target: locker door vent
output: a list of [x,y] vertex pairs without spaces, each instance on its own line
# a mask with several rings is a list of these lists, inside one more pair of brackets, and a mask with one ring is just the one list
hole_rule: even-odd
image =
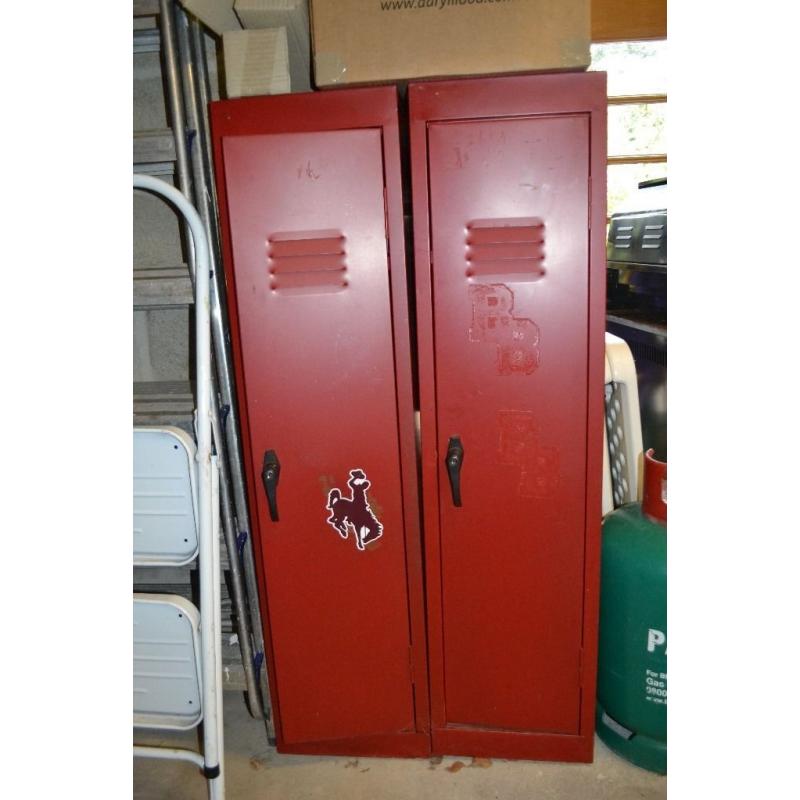
[[621,225],[617,227],[613,245],[618,248],[630,248],[632,239],[633,225],[627,225],[623,226]]
[[641,245],[643,249],[659,249],[662,245],[662,241],[664,233],[664,224],[645,224]]
[[467,278],[488,277],[497,282],[536,281],[544,275],[544,222],[539,218],[476,219],[467,224],[466,240]]
[[347,285],[346,257],[343,234],[336,230],[273,233],[268,237],[267,248],[270,287],[273,291],[298,294],[315,294],[342,291]]

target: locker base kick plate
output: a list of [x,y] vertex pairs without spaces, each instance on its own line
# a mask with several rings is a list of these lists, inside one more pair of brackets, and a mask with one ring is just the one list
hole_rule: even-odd
[[425,734],[409,732],[397,734],[319,742],[308,742],[297,744],[278,744],[277,751],[285,754],[346,756],[355,757],[427,757],[431,755],[431,746],[430,737]]
[[594,731],[585,736],[538,733],[505,732],[492,730],[489,738],[486,731],[458,729],[445,729],[433,732],[432,752],[436,755],[467,755],[475,757],[546,761],[591,763],[593,759]]
[[431,740],[426,734],[412,733],[300,744],[282,744],[277,748],[280,753],[294,755],[322,755],[360,757],[393,757],[420,758],[432,756],[463,756],[522,760],[591,763],[593,759],[593,732],[586,736],[574,736],[492,731],[492,738],[487,741],[486,732],[460,729],[436,731]]

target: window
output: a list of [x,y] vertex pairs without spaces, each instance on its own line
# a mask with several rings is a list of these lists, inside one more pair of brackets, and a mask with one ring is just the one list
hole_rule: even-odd
[[667,42],[663,41],[595,43],[591,48],[592,60],[590,69],[608,72],[608,216],[623,208],[627,201],[635,195],[640,181],[667,176],[666,119],[667,85],[666,77]]

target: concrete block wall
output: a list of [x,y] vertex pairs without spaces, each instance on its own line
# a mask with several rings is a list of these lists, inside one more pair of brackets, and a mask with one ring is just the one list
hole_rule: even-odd
[[[133,381],[185,381],[190,379],[192,371],[190,341],[191,310],[187,309],[133,311]],[[136,191],[133,203],[133,264],[147,266],[174,266],[186,262],[178,217],[169,206],[153,195]],[[133,54],[133,108],[134,130],[155,130],[169,127],[160,53]],[[217,68],[217,42],[211,35],[205,34],[212,99],[219,99],[219,84]],[[155,17],[134,17],[134,28],[152,28],[158,24]]]

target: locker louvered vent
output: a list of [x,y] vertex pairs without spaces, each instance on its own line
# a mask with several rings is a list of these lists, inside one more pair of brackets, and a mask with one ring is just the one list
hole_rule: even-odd
[[539,218],[479,219],[467,224],[466,247],[467,266],[466,275],[470,278],[490,278],[496,281],[530,281],[537,280],[544,275],[544,224]]
[[617,248],[627,249],[631,247],[631,242],[633,234],[633,225],[621,225],[617,227],[613,240],[614,246]]
[[664,235],[665,224],[646,224],[643,231],[641,249],[659,249]]
[[303,294],[314,294],[340,291],[347,286],[345,236],[337,230],[274,233],[269,236],[267,244],[270,287],[273,291]]
[[663,209],[654,211],[622,213],[613,215],[610,223],[607,244],[607,259],[611,267],[621,267],[629,265],[654,268],[659,271],[667,266],[667,214]]

